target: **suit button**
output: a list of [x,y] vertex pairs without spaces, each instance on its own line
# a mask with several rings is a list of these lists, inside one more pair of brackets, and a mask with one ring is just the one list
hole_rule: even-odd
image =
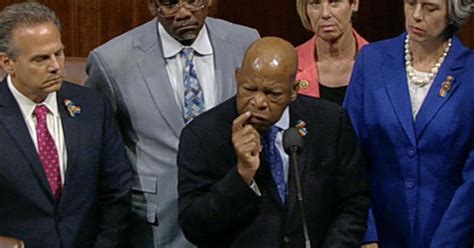
[[290,238],[288,236],[284,236],[283,239],[284,243],[289,243],[290,242]]
[[415,187],[415,180],[410,178],[405,180],[405,184],[406,188],[411,189]]
[[409,149],[408,152],[407,152],[410,157],[414,157],[416,154],[415,150],[413,149]]

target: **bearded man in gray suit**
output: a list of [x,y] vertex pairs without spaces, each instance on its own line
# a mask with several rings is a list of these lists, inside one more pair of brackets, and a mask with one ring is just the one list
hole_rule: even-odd
[[184,237],[178,224],[177,183],[177,169],[176,160],[179,136],[183,127],[198,114],[217,105],[235,94],[234,70],[239,64],[248,45],[260,37],[256,30],[217,19],[207,17],[208,8],[212,0],[149,0],[150,7],[156,11],[156,18],[110,41],[91,52],[88,59],[87,72],[89,76],[86,85],[98,88],[108,97],[114,109],[124,137],[129,158],[134,166],[135,178],[132,201],[132,247],[171,247],[182,248],[192,246]]

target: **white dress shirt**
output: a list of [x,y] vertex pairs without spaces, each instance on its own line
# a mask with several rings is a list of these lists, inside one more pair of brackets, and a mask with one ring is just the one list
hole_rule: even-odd
[[8,86],[19,106],[31,137],[35,146],[37,152],[38,152],[38,148],[36,132],[36,118],[34,114],[34,111],[37,105],[45,105],[49,111],[46,118],[48,130],[50,133],[55,143],[58,152],[59,164],[61,180],[61,184],[64,185],[64,181],[67,162],[67,152],[64,137],[61,119],[58,109],[57,96],[57,92],[50,93],[42,103],[38,104],[29,99],[16,89],[14,85],[12,84],[10,75],[8,75],[7,80]]
[[[213,50],[206,27],[204,26],[199,33],[196,39],[190,47],[195,51],[194,54],[193,61],[200,84],[203,92],[205,105],[205,111],[213,107],[217,104],[217,97],[215,77],[215,67],[214,63]],[[171,36],[168,33],[160,23],[158,29],[163,49],[163,53],[166,61],[166,67],[170,82],[175,95],[176,101],[181,111],[183,111],[184,101],[184,93],[185,89],[183,76],[185,64],[185,58],[180,56],[180,52],[185,47]]]

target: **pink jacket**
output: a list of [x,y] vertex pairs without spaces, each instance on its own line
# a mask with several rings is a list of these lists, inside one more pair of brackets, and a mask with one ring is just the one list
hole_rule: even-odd
[[[298,57],[298,69],[296,77],[297,80],[306,80],[309,84],[307,88],[298,90],[300,94],[316,97],[319,97],[318,72],[316,62],[314,55],[315,53],[315,49],[316,37],[315,36],[296,48],[297,53]],[[359,50],[365,45],[369,43],[353,29],[354,38],[355,36],[357,44]]]

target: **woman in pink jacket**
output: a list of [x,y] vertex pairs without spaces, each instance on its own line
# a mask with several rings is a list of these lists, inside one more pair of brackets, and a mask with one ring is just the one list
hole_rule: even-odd
[[368,42],[352,28],[352,18],[354,14],[358,9],[359,0],[297,0],[297,10],[304,27],[315,34],[312,38],[297,48],[299,60],[299,65],[297,79],[301,80],[299,93],[311,96],[324,98],[342,105],[345,93],[350,77],[357,52]]

